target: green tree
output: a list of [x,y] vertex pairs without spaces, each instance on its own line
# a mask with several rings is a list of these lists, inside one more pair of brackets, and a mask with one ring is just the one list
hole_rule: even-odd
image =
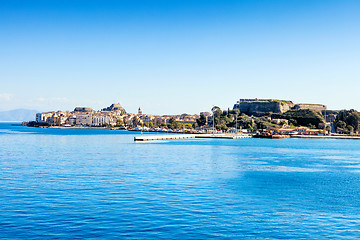
[[172,116],[169,120],[170,125],[171,124],[175,123],[175,118],[173,117]]
[[187,124],[184,124],[185,129],[192,129],[193,127],[194,126],[190,123],[185,123]]
[[330,132],[331,130],[331,126],[326,126],[326,131]]
[[175,129],[182,129],[183,128],[183,124],[179,122],[176,122],[175,125]]
[[221,109],[217,106],[214,106],[211,110],[217,119],[218,118],[220,117],[222,113]]
[[217,128],[215,129],[221,130],[226,132],[226,130],[227,132],[229,128],[224,124],[219,124],[215,126]]
[[341,128],[342,129],[346,128],[346,123],[344,121],[340,120],[339,119],[336,123],[335,127],[337,128]]
[[350,116],[346,119],[347,121],[347,125],[348,125],[353,127],[353,131],[357,132],[359,131],[360,117],[358,113],[354,112],[349,115]]
[[213,114],[213,120],[216,126],[219,123],[221,115],[222,115],[222,111],[221,110],[218,106],[214,106],[211,110]]
[[116,124],[116,126],[124,126],[124,124],[123,120],[119,119],[117,119]]
[[360,130],[360,113],[355,110],[351,109],[352,110],[344,110],[340,111],[336,118],[334,122],[334,125],[336,129],[336,131],[340,131],[344,129],[346,129],[350,131],[351,132],[359,132]]
[[200,118],[196,119],[197,124],[199,125],[197,126],[204,126],[206,123],[206,116],[202,114],[201,113]]
[[133,119],[132,124],[134,127],[138,126],[139,124],[139,119],[135,116]]
[[299,110],[290,110],[284,113],[280,114],[272,114],[272,117],[287,119],[289,120],[289,122],[296,126],[309,126],[310,124],[316,126],[314,127],[319,127],[319,123],[324,123],[324,120],[320,113],[313,110],[307,109],[301,109]]

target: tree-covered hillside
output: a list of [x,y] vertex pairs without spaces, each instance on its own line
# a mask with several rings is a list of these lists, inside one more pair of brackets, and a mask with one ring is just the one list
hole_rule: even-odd
[[[215,127],[220,130],[227,130],[230,128],[257,129],[277,129],[283,127],[285,121],[278,124],[272,123],[271,119],[275,118],[288,120],[289,125],[294,126],[304,126],[312,128],[320,128],[324,121],[323,115],[321,113],[314,110],[305,109],[295,110],[290,110],[284,113],[279,113],[261,116],[261,117],[240,113],[239,109],[223,111],[218,107],[216,106],[211,109],[215,116]],[[206,117],[201,115],[197,122],[200,127],[206,124]]]
[[319,128],[319,124],[324,122],[323,116],[318,112],[313,110],[307,109],[301,109],[299,110],[290,110],[284,113],[280,114],[272,114],[273,119],[274,118],[278,118],[285,119],[289,120],[289,123],[293,124],[295,126],[305,126],[310,127]]
[[336,118],[334,122],[334,126],[335,126],[337,132],[342,133],[359,133],[360,129],[360,114],[358,111],[351,109],[353,110],[344,110],[340,111]]

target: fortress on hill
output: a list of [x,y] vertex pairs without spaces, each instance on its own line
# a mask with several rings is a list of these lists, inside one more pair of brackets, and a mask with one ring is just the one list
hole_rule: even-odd
[[254,98],[256,99],[241,99],[234,105],[233,109],[238,109],[242,112],[248,114],[259,114],[278,113],[282,113],[290,110],[309,109],[313,110],[318,111],[326,110],[328,108],[324,105],[320,104],[295,104],[291,101],[284,100],[266,99],[260,99]]

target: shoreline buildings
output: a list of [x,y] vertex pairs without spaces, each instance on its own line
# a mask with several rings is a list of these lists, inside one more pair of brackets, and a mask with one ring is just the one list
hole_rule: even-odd
[[184,124],[194,124],[200,116],[196,114],[192,115],[188,114],[174,115],[154,116],[149,114],[143,114],[143,113],[140,107],[137,114],[127,113],[123,107],[118,103],[110,106],[99,111],[96,111],[91,108],[85,107],[77,107],[72,111],[45,112],[37,113],[35,121],[38,125],[57,126],[61,126],[68,127],[72,126],[87,127],[103,127],[110,126],[108,127],[123,126],[136,126],[140,124],[146,124],[160,126],[165,126],[175,122],[178,122]]
[[36,113],[36,122],[30,122],[29,126],[48,126],[71,127],[126,127],[135,128],[139,126],[144,126],[152,128],[190,129],[205,130],[203,131],[218,129],[225,131],[235,131],[239,128],[254,130],[259,129],[281,129],[285,127],[302,127],[324,129],[332,123],[336,118],[338,111],[329,111],[325,105],[319,104],[296,104],[291,101],[270,99],[241,99],[235,103],[232,110],[228,109],[223,111],[217,107],[217,112],[200,112],[200,114],[194,114],[164,115],[160,116],[156,115],[144,114],[139,106],[137,114],[129,113],[118,103],[111,105],[98,111],[88,107],[77,107],[72,111],[64,111]]

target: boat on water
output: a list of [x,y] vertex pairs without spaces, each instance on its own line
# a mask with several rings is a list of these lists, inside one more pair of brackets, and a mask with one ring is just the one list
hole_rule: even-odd
[[119,126],[121,127],[113,127],[109,129],[111,130],[126,130],[128,129],[124,126]]
[[279,139],[286,138],[290,138],[290,136],[288,135],[272,135],[272,139]]
[[277,139],[290,138],[290,136],[289,135],[273,134],[266,132],[265,132],[258,134],[252,136],[255,138],[262,138]]

